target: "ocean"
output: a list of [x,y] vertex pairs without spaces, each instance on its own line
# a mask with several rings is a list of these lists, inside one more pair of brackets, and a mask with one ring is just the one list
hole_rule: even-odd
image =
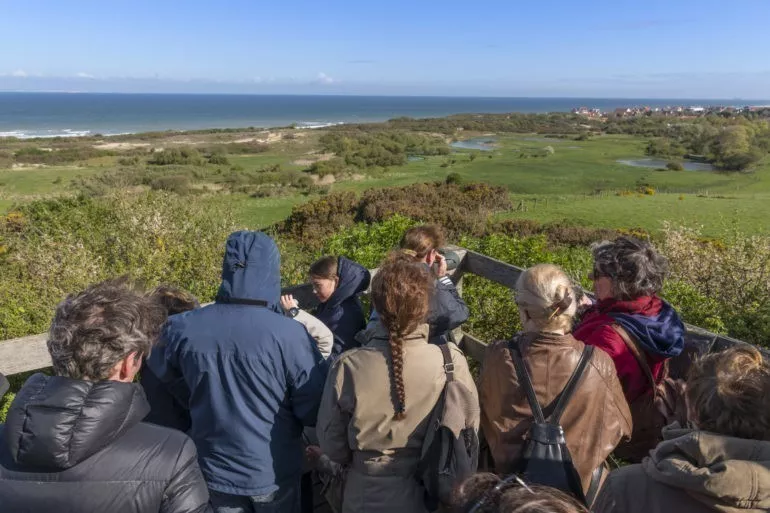
[[607,111],[620,107],[642,106],[659,107],[675,105],[739,105],[768,103],[741,100],[654,99],[546,98],[430,97],[334,96],[248,95],[42,93],[0,92],[0,137],[67,137],[99,134],[111,135],[152,131],[218,128],[271,127],[292,125],[310,128],[342,123],[375,122],[403,116],[416,117],[437,117],[462,113],[495,113],[518,112],[529,113],[564,112],[583,106]]

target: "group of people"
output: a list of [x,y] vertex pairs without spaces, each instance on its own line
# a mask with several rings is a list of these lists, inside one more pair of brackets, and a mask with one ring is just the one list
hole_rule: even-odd
[[[32,375],[17,394],[0,429],[0,511],[296,513],[312,509],[311,472],[321,477],[331,506],[342,513],[427,513],[435,507],[425,481],[426,447],[440,417],[467,428],[460,447],[468,450],[474,469],[453,485],[452,496],[437,508],[465,513],[536,513],[749,512],[770,511],[770,363],[755,347],[742,346],[696,359],[685,382],[674,383],[668,361],[683,352],[685,327],[674,309],[659,297],[668,263],[649,243],[626,237],[593,246],[594,298],[586,297],[557,266],[541,263],[520,274],[514,291],[523,331],[490,345],[475,379],[451,332],[468,320],[469,312],[448,274],[442,232],[435,225],[411,228],[374,274],[344,257],[327,256],[312,264],[308,275],[319,305],[309,312],[290,295],[281,295],[280,254],[274,242],[264,232],[235,232],[227,239],[220,286],[214,303],[202,307],[193,296],[168,286],[146,293],[122,279],[103,282],[66,298],[57,308],[47,340],[54,373]],[[540,480],[549,458],[576,477],[573,489]],[[614,452],[632,463],[611,471]],[[560,448],[559,457],[538,452],[537,445]],[[447,393],[449,381],[464,387],[465,396]],[[368,315],[359,297],[369,289],[372,305]],[[678,410],[670,400],[676,393],[684,406]]]

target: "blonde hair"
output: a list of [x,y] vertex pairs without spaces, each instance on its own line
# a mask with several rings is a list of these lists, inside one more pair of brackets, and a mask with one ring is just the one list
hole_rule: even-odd
[[687,385],[687,397],[690,410],[699,429],[724,435],[747,439],[770,441],[770,364],[757,348],[746,344],[720,352],[707,355],[693,363],[688,376]]
[[570,333],[572,326],[572,321],[577,308],[577,302],[571,281],[560,267],[550,264],[539,264],[524,271],[519,277],[516,284],[515,300],[520,309],[525,311],[539,331],[555,331],[562,330]]

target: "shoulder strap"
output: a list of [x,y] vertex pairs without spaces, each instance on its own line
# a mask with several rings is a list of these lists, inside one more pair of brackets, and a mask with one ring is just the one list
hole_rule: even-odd
[[559,424],[562,415],[566,407],[581,381],[584,375],[585,370],[593,355],[594,351],[594,346],[585,345],[577,366],[560,395],[556,405],[548,421],[553,424]]
[[522,386],[525,392],[536,423],[543,424],[546,422],[541,406],[538,401],[531,380],[530,376],[523,359],[519,345],[518,340],[515,338],[509,341],[508,346],[520,385]]
[[653,375],[646,358],[631,335],[619,324],[615,323],[610,326],[620,336],[635,358],[639,366],[645,375],[650,384],[654,394],[657,395],[656,386],[656,382]]
[[444,364],[443,365],[446,376],[446,382],[448,383],[454,380],[454,364],[451,355],[451,351],[449,348],[447,343],[439,344],[441,350]]

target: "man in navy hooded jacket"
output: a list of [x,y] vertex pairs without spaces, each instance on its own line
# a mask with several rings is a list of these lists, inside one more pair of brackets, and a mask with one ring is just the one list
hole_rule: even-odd
[[191,422],[189,434],[197,446],[201,469],[211,492],[211,500],[215,510],[229,513],[250,512],[299,512],[300,505],[299,484],[303,460],[301,437],[303,426],[314,426],[328,368],[314,341],[301,324],[280,314],[280,256],[274,241],[261,232],[242,231],[231,234],[227,241],[220,288],[214,304],[171,317],[166,325],[160,346],[153,351],[147,363],[156,376],[167,385],[181,403],[189,405]]

